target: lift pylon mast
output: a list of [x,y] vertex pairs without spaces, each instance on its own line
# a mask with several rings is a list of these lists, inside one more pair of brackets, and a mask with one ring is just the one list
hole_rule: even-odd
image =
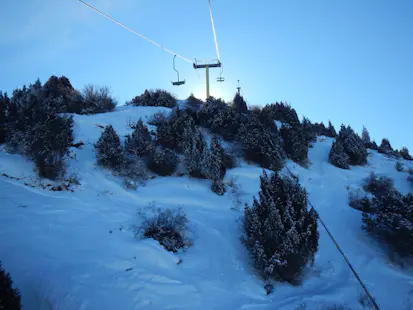
[[209,69],[212,68],[218,68],[222,66],[221,62],[219,60],[205,61],[197,61],[195,58],[195,61],[193,65],[194,69],[206,69],[206,98],[207,100],[210,96],[209,73]]

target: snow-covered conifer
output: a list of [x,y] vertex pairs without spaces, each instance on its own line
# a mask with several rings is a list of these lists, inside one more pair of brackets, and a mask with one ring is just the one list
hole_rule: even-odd
[[13,281],[9,273],[5,271],[2,267],[0,262],[0,309],[9,310],[21,310],[21,298],[20,291],[13,287]]
[[378,195],[372,199],[372,212],[363,212],[363,228],[373,236],[386,244],[394,251],[403,257],[413,257],[413,247],[411,246],[413,243],[413,195],[410,193],[404,196],[396,190],[392,190],[385,195]]
[[187,169],[190,176],[198,178],[202,178],[205,177],[202,172],[203,171],[201,165],[203,157],[208,153],[204,153],[204,149],[206,149],[205,143],[203,142],[201,133],[195,126],[191,121],[184,130],[183,139],[182,137],[183,145],[183,152],[185,157],[184,164]]
[[366,147],[369,148],[370,148],[371,142],[369,133],[366,127],[364,126],[363,125],[362,136],[362,140]]
[[265,171],[260,178],[260,185],[259,200],[254,197],[252,206],[246,206],[244,216],[244,222],[245,236],[242,240],[250,251],[254,266],[258,269],[265,278],[272,278],[282,281],[294,281],[306,265],[314,260],[314,255],[318,248],[317,216],[313,209],[307,211],[307,193],[297,182],[287,178],[282,178],[276,173],[269,177]]
[[404,147],[403,147],[400,152],[400,156],[401,155],[403,159],[408,160],[413,160],[413,159],[409,153],[409,152],[408,148]]
[[6,108],[6,100],[4,95],[0,91],[0,144],[4,143],[6,139],[6,114],[5,116]]
[[367,163],[367,157],[368,153],[363,141],[353,130],[350,126],[346,126],[342,125],[338,136],[336,140],[340,142],[349,158],[349,164],[354,165],[361,165]]
[[336,131],[334,127],[331,122],[332,121],[329,121],[329,125],[325,132],[325,136],[332,137],[336,137],[337,135]]
[[302,123],[302,129],[306,138],[307,142],[315,142],[317,138],[316,133],[316,132],[313,125],[309,119],[305,117],[304,116]]
[[243,97],[237,93],[236,94],[233,100],[233,106],[232,106],[234,110],[238,113],[245,113],[249,110],[248,109],[247,105]]
[[283,143],[284,149],[289,158],[290,158],[294,161],[299,163],[303,163],[307,159],[308,151],[308,143],[304,132],[301,127],[297,125],[293,127],[289,126],[282,125],[280,131],[281,136],[283,139]]
[[168,176],[172,174],[176,169],[178,162],[178,158],[177,154],[173,151],[169,149],[165,149],[163,150],[154,152],[149,160],[148,168],[154,172],[162,176]]
[[105,126],[105,128],[100,138],[95,144],[96,153],[98,164],[107,167],[114,168],[118,168],[122,165],[124,156],[122,147],[120,141],[119,137],[112,125]]
[[236,138],[242,143],[244,155],[245,159],[251,161],[255,162],[261,165],[261,167],[277,171],[283,167],[285,155],[281,143],[279,132],[275,126],[269,126],[265,127],[262,125],[254,114],[249,114],[245,121],[240,123],[241,125]]
[[338,140],[337,140],[333,143],[329,153],[329,162],[333,165],[340,168],[345,169],[349,169],[349,158],[344,149],[340,141]]
[[134,154],[138,156],[143,156],[148,155],[151,151],[153,147],[152,138],[150,133],[147,127],[146,127],[141,119],[139,119],[135,126],[134,130],[131,135],[127,135],[125,142],[125,150],[129,153]]
[[394,150],[393,149],[388,139],[384,138],[384,140],[383,138],[380,147],[379,145],[378,152],[380,153],[389,155],[393,153]]

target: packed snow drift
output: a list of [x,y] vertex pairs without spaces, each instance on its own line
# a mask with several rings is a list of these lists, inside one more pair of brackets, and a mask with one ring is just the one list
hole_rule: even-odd
[[[125,188],[123,181],[109,170],[97,166],[94,144],[99,138],[105,125],[111,124],[122,139],[132,130],[127,126],[128,120],[137,121],[140,117],[145,122],[158,111],[170,113],[169,107],[117,107],[114,112],[91,115],[74,115],[74,138],[85,143],[82,147],[72,148],[67,170],[77,176],[80,184],[71,186],[72,191],[58,191],[55,184],[37,176],[32,162],[19,155],[0,150],[0,259],[13,278],[14,284],[21,290],[23,309],[124,309],[220,309],[224,310],[281,309],[369,309],[367,297],[344,260],[322,226],[318,227],[320,237],[314,265],[306,270],[301,284],[296,286],[276,282],[272,293],[267,295],[262,281],[251,266],[248,254],[240,239],[244,204],[250,204],[259,191],[259,178],[262,173],[262,168],[241,161],[240,166],[228,170],[224,180],[228,191],[221,197],[210,190],[211,181],[195,179],[180,175],[165,177],[157,176],[138,186],[136,190]],[[403,268],[391,261],[382,247],[361,228],[361,212],[348,206],[348,188],[360,187],[371,171],[391,177],[400,192],[407,193],[412,189],[407,180],[407,172],[398,172],[395,168],[395,160],[369,149],[368,164],[363,166],[353,166],[348,170],[340,169],[328,163],[328,155],[334,139],[320,136],[309,150],[307,169],[289,160],[280,173],[297,175],[302,186],[307,189],[310,201],[382,309],[413,309],[413,272],[407,267]],[[168,252],[155,240],[135,237],[135,228],[139,223],[138,210],[150,205],[162,208],[182,208],[187,216],[193,245],[184,251]],[[401,160],[406,168],[413,167],[409,161]],[[239,185],[237,190],[231,190],[230,183]]]

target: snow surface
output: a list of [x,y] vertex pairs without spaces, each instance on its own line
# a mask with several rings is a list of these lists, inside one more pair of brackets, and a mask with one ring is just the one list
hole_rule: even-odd
[[[15,285],[21,290],[24,309],[226,309],[294,309],[304,304],[310,309],[321,309],[325,306],[342,305],[351,309],[364,309],[359,301],[362,294],[361,288],[323,228],[319,224],[320,240],[314,266],[306,273],[303,285],[295,286],[277,283],[272,294],[266,295],[261,281],[255,275],[249,264],[247,253],[240,240],[243,205],[238,210],[234,209],[235,196],[230,189],[221,197],[212,192],[209,180],[196,180],[185,177],[157,177],[135,191],[124,189],[121,180],[107,171],[97,167],[93,147],[103,129],[96,125],[112,124],[121,137],[131,131],[126,125],[128,118],[134,121],[141,117],[145,121],[158,110],[169,113],[170,109],[149,107],[119,107],[114,112],[90,116],[75,116],[75,141],[84,141],[85,147],[73,151],[73,158],[69,163],[69,171],[77,172],[81,185],[72,192],[55,192],[38,187],[49,182],[36,178],[32,163],[19,156],[0,151],[0,173],[8,176],[0,176],[0,259],[13,278]],[[333,138],[320,137],[309,151],[310,167],[306,169],[292,162],[287,163],[288,169],[299,176],[301,184],[308,189],[309,198],[382,309],[413,309],[413,273],[391,263],[386,253],[361,228],[361,212],[348,207],[347,186],[358,187],[371,171],[390,176],[399,190],[406,194],[410,189],[406,172],[397,172],[394,166],[396,161],[370,150],[368,165],[344,170],[331,166],[327,160]],[[182,253],[175,254],[168,252],[154,240],[134,238],[133,226],[140,223],[135,212],[153,202],[160,208],[183,207],[189,219],[194,246]],[[258,193],[261,168],[242,163],[240,167],[229,170],[225,178],[226,183],[235,178],[240,186],[240,197],[242,204],[252,202],[252,197]]]

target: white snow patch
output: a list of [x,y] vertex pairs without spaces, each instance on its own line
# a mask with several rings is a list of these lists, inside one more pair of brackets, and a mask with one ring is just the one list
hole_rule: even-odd
[[[135,191],[125,190],[121,182],[109,172],[96,167],[93,146],[103,129],[95,125],[112,124],[121,137],[131,131],[126,125],[127,118],[146,120],[157,111],[170,112],[167,108],[119,107],[114,112],[89,116],[75,116],[75,140],[84,142],[85,146],[74,151],[76,157],[69,162],[70,168],[77,172],[82,186],[74,192],[52,192],[25,186],[24,181],[5,178],[2,173],[17,177],[34,178],[33,164],[20,156],[0,152],[0,259],[13,278],[15,285],[22,291],[24,309],[277,309],[294,309],[305,302],[308,309],[319,309],[322,305],[335,304],[361,310],[359,299],[361,288],[320,224],[320,242],[314,265],[307,273],[301,287],[278,283],[272,294],[266,295],[261,282],[248,262],[248,255],[240,241],[242,208],[239,212],[232,210],[233,195],[229,190],[221,197],[211,192],[209,180],[196,180],[185,177],[158,177]],[[394,167],[395,161],[373,151],[369,151],[369,165],[343,170],[328,164],[327,157],[333,138],[320,138],[309,151],[310,167],[306,169],[290,161],[286,165],[307,189],[312,202],[382,309],[404,309],[409,302],[411,310],[413,277],[411,273],[391,264],[380,246],[361,230],[361,213],[348,207],[346,186],[360,186],[362,181],[372,170],[391,177],[400,191],[406,194],[410,189],[406,173],[397,172]],[[134,238],[133,226],[139,223],[136,211],[152,202],[162,208],[183,207],[189,219],[194,245],[185,252],[176,254],[167,252],[155,240],[139,240]],[[253,195],[258,193],[261,168],[244,164],[227,172],[225,183],[235,176],[242,189],[241,199],[246,203],[251,203]],[[411,163],[403,161],[407,168]]]

